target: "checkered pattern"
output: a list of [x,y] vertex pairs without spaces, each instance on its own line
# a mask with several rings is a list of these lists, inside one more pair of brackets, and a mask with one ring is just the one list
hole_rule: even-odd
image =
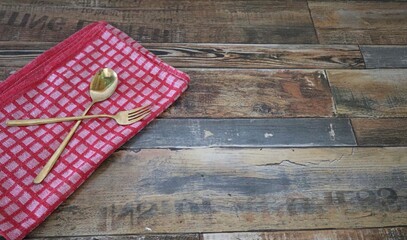
[[[188,76],[163,62],[121,31],[103,22],[99,22],[88,26],[40,56],[0,85],[0,234],[8,239],[21,239],[38,225],[88,178],[93,171],[116,149],[132,137],[175,101],[187,87],[189,80]],[[5,120],[10,119],[47,118],[51,117],[80,115],[90,103],[89,86],[92,76],[102,67],[110,67],[118,73],[119,83],[117,90],[108,100],[94,105],[89,114],[109,113],[110,114],[148,104],[152,104],[152,114],[144,120],[128,126],[119,126],[111,119],[84,120],[51,172],[41,185],[32,184],[34,178],[65,137],[75,122],[71,122],[25,127],[5,127]]]

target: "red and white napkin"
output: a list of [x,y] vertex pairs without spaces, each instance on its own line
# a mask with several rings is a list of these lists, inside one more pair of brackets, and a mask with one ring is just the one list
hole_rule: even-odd
[[[159,59],[123,32],[104,22],[99,22],[89,25],[51,49],[45,52],[29,64],[0,84],[0,235],[8,239],[21,239],[37,226],[86,180],[99,165],[120,146],[135,135],[144,127],[173,103],[188,86],[189,78],[186,74],[170,66]],[[144,120],[128,126],[121,126],[111,119],[84,120],[46,179],[40,184],[34,185],[32,181],[75,123],[71,122],[24,127],[6,127],[5,122],[9,119],[45,118],[81,115],[91,101],[89,94],[89,85],[93,75],[100,69],[106,67],[110,68],[118,73],[119,83],[115,93],[107,100],[94,105],[88,114],[97,114],[101,113],[114,114],[122,110],[127,110],[152,103],[152,113]]]

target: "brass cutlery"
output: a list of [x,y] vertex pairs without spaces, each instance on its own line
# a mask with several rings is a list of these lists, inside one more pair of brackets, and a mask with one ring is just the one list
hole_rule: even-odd
[[34,119],[10,120],[6,122],[6,126],[26,126],[59,122],[68,121],[77,121],[68,134],[33,181],[36,184],[41,183],[48,174],[67,145],[79,126],[82,120],[96,118],[112,118],[120,125],[128,125],[139,121],[150,114],[149,105],[125,111],[121,111],[114,115],[105,114],[91,115],[85,115],[95,103],[103,101],[109,98],[113,94],[117,87],[118,83],[118,78],[116,72],[108,68],[103,68],[95,74],[90,85],[90,94],[92,101],[90,105],[85,110],[81,116],[43,119]]
[[[85,116],[90,109],[95,103],[103,101],[109,98],[114,92],[118,84],[118,78],[116,73],[111,69],[107,68],[103,68],[96,73],[91,82],[90,87],[90,94],[92,101],[90,105],[86,108],[82,115]],[[38,184],[42,182],[48,174],[67,145],[79,126],[82,120],[78,120],[71,130],[54,153],[50,158],[43,168],[36,177],[33,182],[36,184]]]

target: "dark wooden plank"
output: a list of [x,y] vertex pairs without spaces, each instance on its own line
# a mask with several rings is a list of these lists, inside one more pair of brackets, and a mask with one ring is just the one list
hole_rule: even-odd
[[[81,237],[53,237],[47,238],[49,237],[33,238],[29,237],[25,239],[38,240],[47,240],[45,239],[54,240],[201,240],[199,234],[176,234],[178,235],[170,234],[164,234],[156,235],[158,234],[154,234],[150,235],[126,235],[108,236],[104,235],[100,236],[100,235]],[[148,231],[150,230],[145,230]]]
[[277,240],[286,240],[288,239],[293,240],[316,239],[343,240],[343,239],[352,240],[363,240],[367,239],[372,240],[402,240],[407,238],[407,227],[390,227],[388,228],[358,229],[334,230],[325,230],[303,231],[288,231],[266,232],[256,232],[222,233],[204,234],[203,240]]
[[179,100],[162,115],[166,117],[198,117],[221,118],[230,118],[241,117],[245,118],[254,117],[324,117],[333,115],[332,98],[326,77],[324,71],[316,70],[266,70],[222,69],[181,69],[191,76],[190,88],[181,96]]
[[342,116],[363,117],[403,117],[407,116],[407,86],[406,81],[407,69],[374,69],[370,70],[327,70],[328,78],[331,85],[338,115]]
[[407,225],[407,148],[329,148],[243,149],[212,148],[206,149],[171,150],[165,149],[146,149],[139,151],[117,151],[64,203],[43,223],[32,233],[31,237],[54,236],[108,235],[129,234],[146,234],[146,227],[150,229],[149,233],[179,233],[262,230],[287,230],[365,228]]
[[217,1],[193,1],[181,0],[137,1],[98,1],[93,4],[82,1],[73,4],[69,1],[54,3],[55,1],[47,0],[32,5],[32,1],[3,1],[0,5],[0,32],[8,34],[0,34],[0,40],[13,41],[60,41],[90,22],[100,20],[105,20],[120,28],[134,38],[143,42],[201,42],[224,43],[317,43],[315,32],[305,0],[295,0],[291,1],[275,0],[237,1],[233,0]]
[[22,67],[27,64],[43,52],[43,50],[0,50],[0,67]]
[[352,132],[352,128],[348,119],[327,118],[319,119],[311,119],[292,118],[288,119],[158,119],[154,121],[135,137],[126,143],[121,149],[160,148],[179,148],[202,147],[301,147],[324,146],[355,146],[356,142]]
[[319,69],[324,68],[364,68],[364,64],[362,56],[357,46],[349,45],[345,46],[335,45],[299,45],[277,44],[260,45],[240,44],[181,44],[175,45],[165,44],[146,44],[146,47],[158,55],[164,60],[172,65],[179,67],[205,67],[250,68],[315,68]]
[[374,46],[364,45],[360,47],[366,64],[366,68],[407,68],[407,46],[382,46],[376,45]]
[[407,44],[407,2],[380,1],[380,4],[376,1],[308,1],[312,17],[314,22],[320,44]]
[[403,146],[407,145],[407,118],[389,119],[375,119],[357,118],[351,120],[357,140],[358,144],[362,146]]
[[[353,45],[345,46],[334,45],[330,46],[322,45],[295,45],[283,44],[285,45],[273,44],[262,45],[254,44],[200,44],[190,43],[186,44],[168,43],[170,44],[163,43],[159,44],[145,43],[144,46],[166,62],[175,67],[232,68],[301,68],[305,69],[310,68],[364,68],[364,64],[363,59],[358,47]],[[7,42],[0,42],[0,66],[22,66],[34,58],[54,44],[43,44],[35,43],[22,45],[21,43]]]
[[13,42],[7,41],[0,41],[0,49],[3,50],[27,50],[29,51],[34,50],[38,50],[38,52],[42,52],[58,44],[58,42],[46,42],[26,41],[28,42],[20,41]]

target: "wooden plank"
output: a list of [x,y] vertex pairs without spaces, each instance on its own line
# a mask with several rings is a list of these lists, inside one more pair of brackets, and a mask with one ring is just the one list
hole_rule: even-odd
[[360,47],[364,58],[366,63],[366,68],[407,68],[407,46],[382,46],[376,45],[372,46],[364,45]]
[[183,69],[191,78],[189,89],[181,96],[179,100],[162,115],[166,117],[207,117],[211,118],[264,117],[324,117],[333,115],[332,97],[324,71],[316,70],[261,70],[227,69]]
[[58,2],[50,1],[40,1],[36,4],[32,4],[32,1],[3,1],[0,5],[0,32],[7,33],[0,36],[0,40],[11,41],[61,41],[90,22],[104,20],[120,28],[134,38],[142,42],[191,42],[234,43],[317,43],[315,32],[305,0],[296,0],[290,1],[276,0],[236,1],[232,0],[218,1],[193,1],[181,0],[137,1],[97,1],[96,6],[89,6],[85,0],[73,4],[68,1]]
[[25,42],[21,41],[12,42],[8,41],[0,41],[0,46],[1,50],[39,50],[39,52],[43,52],[45,50],[49,49],[59,43],[57,42],[41,42],[29,41]]
[[121,149],[160,148],[175,148],[208,147],[301,147],[324,146],[355,146],[356,143],[349,120],[333,118],[313,119],[288,118],[284,119],[158,119],[154,121],[135,137],[126,143]]
[[[190,75],[191,79],[189,89],[165,112],[160,116],[168,118],[204,117],[215,118],[245,118],[254,117],[258,118],[277,117],[329,117],[333,115],[332,97],[324,71],[320,70],[279,70],[225,69],[181,69]],[[9,74],[18,69],[14,67],[0,67],[0,77],[4,80]]]
[[110,236],[102,235],[104,236],[98,235],[94,236],[78,237],[60,237],[62,236],[46,238],[48,237],[34,238],[29,237],[25,239],[38,240],[44,240],[49,239],[56,240],[60,239],[61,240],[201,240],[199,234],[176,234],[178,235],[170,234],[154,234],[150,235],[124,235]]
[[363,58],[357,46],[349,45],[344,46],[336,45],[306,45],[270,44],[266,45],[234,44],[180,44],[176,45],[168,44],[146,44],[146,47],[158,55],[164,60],[174,66],[179,67],[200,67],[245,68],[301,68],[305,69],[310,68],[364,68]]
[[[324,71],[320,70],[273,70],[229,69],[181,69],[190,75],[191,79],[189,89],[165,112],[161,116],[167,118],[205,117],[214,118],[247,118],[254,117],[258,118],[277,117],[329,117],[333,115],[332,97]],[[0,67],[0,77],[4,80],[7,76],[19,68],[7,67]]]
[[44,222],[32,233],[31,237],[134,234],[146,234],[146,226],[150,229],[149,233],[181,233],[262,230],[286,230],[366,228],[407,225],[407,148],[303,148],[281,149],[242,149],[213,148],[181,150],[154,149],[135,151],[117,151],[65,202]]
[[[185,44],[175,43],[145,43],[144,46],[166,62],[175,67],[232,68],[301,68],[305,69],[310,68],[364,68],[363,58],[358,47],[353,45],[345,46],[333,45],[329,46],[325,45],[305,45],[273,44],[203,44],[189,43]],[[54,45],[53,43],[48,44],[30,43],[25,44],[2,41],[0,45],[0,66],[22,66],[47,49]]]
[[18,67],[20,68],[32,61],[35,58],[42,53],[43,53],[43,50],[0,50],[0,67]]
[[407,119],[403,118],[394,119],[375,119],[355,118],[357,119],[352,119],[352,123],[357,140],[358,144],[362,146],[403,146],[407,145]]
[[327,70],[328,78],[331,85],[336,106],[336,110],[339,116],[366,117],[403,117],[407,116],[407,88],[406,81],[407,69],[377,69],[373,70],[357,70],[353,71],[341,70]]
[[407,227],[394,227],[390,228],[384,228],[362,229],[331,230],[302,231],[266,232],[231,233],[222,233],[204,234],[203,240],[271,240],[269,239],[278,240],[284,240],[288,239],[293,240],[316,239],[343,240],[343,239],[354,240],[363,240],[367,239],[372,240],[401,240],[407,238]]
[[379,5],[376,1],[308,1],[312,17],[314,22],[320,44],[407,44],[407,3],[403,2],[381,1]]

